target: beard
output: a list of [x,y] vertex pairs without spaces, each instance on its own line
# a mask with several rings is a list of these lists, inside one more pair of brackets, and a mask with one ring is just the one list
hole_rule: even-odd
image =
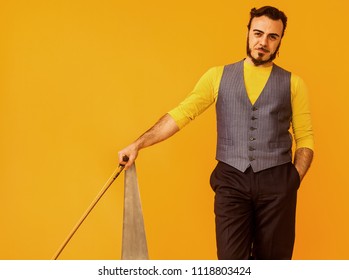
[[251,59],[255,66],[259,66],[271,62],[275,59],[279,49],[281,43],[281,41],[273,54],[272,52],[267,60],[263,60],[263,55],[257,57],[259,58],[254,58],[251,53],[252,52],[250,48],[249,47],[249,36],[247,39],[247,45],[246,43],[247,53],[248,57],[251,58]]

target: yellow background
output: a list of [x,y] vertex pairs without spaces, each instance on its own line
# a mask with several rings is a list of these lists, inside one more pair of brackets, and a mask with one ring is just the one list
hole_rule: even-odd
[[[81,0],[77,1],[16,0],[2,2],[0,12],[0,128],[0,259],[50,259],[117,166],[117,151],[127,145],[152,125],[163,114],[178,104],[191,90],[199,78],[209,67],[231,63],[245,57],[246,34],[250,8],[269,4],[277,6],[289,16],[289,24],[276,63],[302,77],[309,87],[316,144],[315,160],[300,189],[297,216],[297,235],[294,254],[294,259],[349,259],[348,197],[349,185],[347,169],[348,151],[348,66],[347,13],[349,6],[347,0],[317,1],[232,1],[149,0],[143,1]],[[213,194],[209,185],[209,176],[215,165],[215,115],[213,106],[195,121],[168,141],[142,151],[137,161],[137,167],[146,227],[150,259],[216,259],[213,207]],[[120,259],[121,245],[123,198],[123,174],[115,182],[79,230],[61,255],[61,259]]]

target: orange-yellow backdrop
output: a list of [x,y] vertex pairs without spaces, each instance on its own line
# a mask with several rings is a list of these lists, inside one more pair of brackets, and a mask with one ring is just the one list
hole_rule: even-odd
[[[346,20],[349,3],[345,0],[319,1],[231,1],[193,1],[183,0],[169,1],[151,0],[143,1],[81,0],[75,1],[16,0],[2,2],[0,14],[1,41],[0,46],[0,120],[1,126],[0,149],[0,259],[50,259],[117,165],[117,151],[132,141],[153,124],[162,114],[176,105],[189,93],[198,79],[209,67],[233,62],[245,57],[246,27],[250,8],[270,4],[287,12],[289,23],[277,63],[303,77],[309,87],[316,142],[316,154],[314,163],[300,190],[297,217],[297,234],[294,259],[349,259],[349,227],[347,223],[349,184],[346,166],[348,158],[348,105],[347,68],[349,64]],[[142,151],[137,162],[137,167],[150,255],[150,259],[215,259],[214,217],[212,211],[213,194],[209,185],[209,175],[215,164],[215,119],[213,106],[189,126],[168,141]],[[123,203],[123,176],[120,176],[103,198],[60,256],[64,259],[120,259]]]

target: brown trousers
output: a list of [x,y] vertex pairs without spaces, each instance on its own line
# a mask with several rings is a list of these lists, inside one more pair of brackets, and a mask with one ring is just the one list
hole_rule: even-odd
[[224,163],[219,162],[212,173],[210,181],[212,188],[215,192],[215,202],[214,206],[216,225],[217,254],[219,259],[262,259],[266,260],[277,259],[291,259],[293,250],[295,235],[295,221],[297,193],[300,183],[300,179],[297,170],[291,162],[255,173],[250,166],[244,173]]

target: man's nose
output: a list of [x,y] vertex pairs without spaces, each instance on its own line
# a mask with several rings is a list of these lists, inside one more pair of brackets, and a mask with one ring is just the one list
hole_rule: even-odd
[[260,39],[260,43],[263,47],[267,46],[268,41],[267,40],[267,36],[262,36]]

